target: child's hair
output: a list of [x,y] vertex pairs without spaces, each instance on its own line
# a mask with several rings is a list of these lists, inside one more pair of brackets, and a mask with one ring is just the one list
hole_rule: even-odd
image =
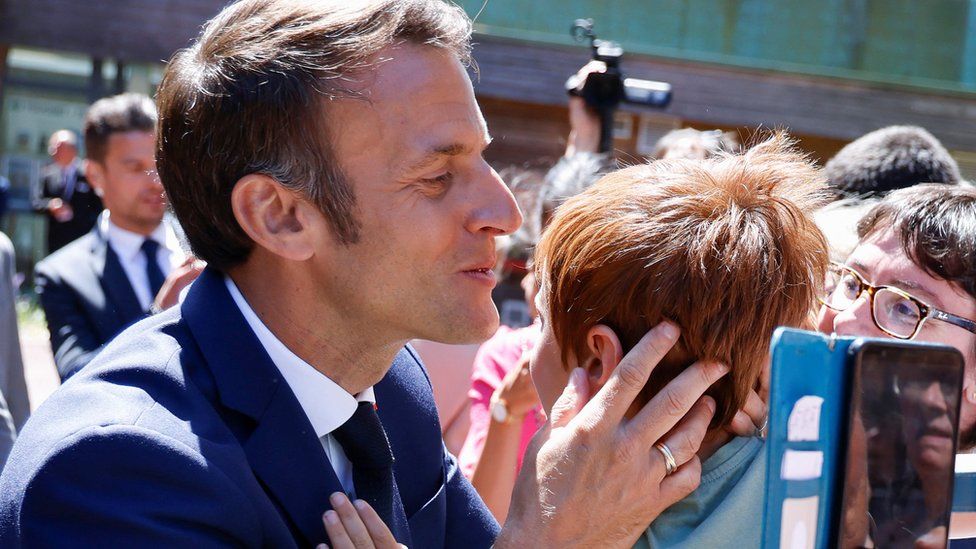
[[682,334],[677,345],[654,371],[642,396],[649,398],[697,359],[718,360],[731,366],[731,372],[711,390],[718,406],[713,425],[727,425],[756,383],[768,356],[770,338],[776,326],[801,326],[811,316],[828,265],[827,243],[810,216],[827,198],[825,179],[784,134],[777,134],[742,155],[725,154],[703,161],[663,160],[614,172],[558,209],[537,250],[536,266],[541,286],[542,310],[561,348],[564,360],[585,355],[587,330],[598,322],[613,327],[626,351],[660,320],[669,319],[681,326]]

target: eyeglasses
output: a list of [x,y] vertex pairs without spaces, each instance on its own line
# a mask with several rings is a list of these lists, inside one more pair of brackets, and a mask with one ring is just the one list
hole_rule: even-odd
[[820,300],[822,304],[835,311],[842,311],[852,306],[863,292],[867,291],[871,307],[872,320],[879,329],[885,333],[899,339],[912,339],[918,334],[924,322],[930,318],[949,323],[976,334],[976,322],[932,307],[897,287],[887,286],[875,286],[865,281],[864,277],[850,267],[832,262],[829,268],[824,295]]

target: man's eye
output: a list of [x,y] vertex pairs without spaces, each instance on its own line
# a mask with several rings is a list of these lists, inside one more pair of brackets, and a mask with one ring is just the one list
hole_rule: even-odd
[[425,178],[421,179],[422,182],[433,185],[444,185],[450,182],[453,178],[453,174],[449,172],[444,172],[446,173],[430,178]]

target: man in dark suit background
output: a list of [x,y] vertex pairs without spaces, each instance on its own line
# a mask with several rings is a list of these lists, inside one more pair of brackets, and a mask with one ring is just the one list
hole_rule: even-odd
[[31,191],[32,206],[36,211],[46,214],[48,220],[47,233],[47,254],[52,253],[90,231],[102,209],[102,203],[94,189],[86,178],[81,161],[77,154],[77,139],[74,133],[69,130],[58,130],[49,137],[48,153],[53,161],[43,169],[40,177],[33,185]]
[[103,345],[127,326],[155,310],[161,310],[175,304],[177,295],[200,271],[182,251],[173,229],[164,219],[166,205],[161,184],[155,171],[154,147],[155,107],[147,96],[124,94],[96,101],[86,114],[84,134],[88,158],[86,164],[87,180],[103,197],[106,207],[95,226],[86,234],[40,262],[35,270],[36,288],[47,320],[56,366],[63,381],[90,361]]
[[[497,524],[443,446],[429,378],[406,341],[419,338],[451,343],[482,341],[497,329],[498,316],[491,299],[495,237],[515,231],[521,219],[513,197],[481,155],[489,140],[466,70],[472,24],[460,9],[439,0],[383,0],[351,4],[342,0],[244,0],[228,7],[206,26],[198,42],[171,60],[158,93],[160,112],[157,163],[167,194],[194,252],[209,265],[179,306],[129,327],[37,410],[14,447],[0,481],[0,546],[91,546],[294,547],[326,542],[326,527],[358,513],[343,493],[370,503],[399,542],[412,547],[505,547],[622,545],[632,543],[658,513],[695,488],[701,468],[694,455],[711,418],[707,400],[694,403],[723,372],[718,365],[694,365],[631,420],[622,419],[656,363],[677,339],[677,329],[664,325],[643,339],[587,405],[586,377],[578,370],[523,467],[504,530]],[[666,439],[678,468],[670,467],[652,443]]]

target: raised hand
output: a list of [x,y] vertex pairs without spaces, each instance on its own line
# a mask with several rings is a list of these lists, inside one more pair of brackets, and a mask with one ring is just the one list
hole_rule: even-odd
[[[715,402],[703,393],[729,370],[724,365],[701,362],[688,367],[631,418],[624,417],[653,370],[678,339],[678,327],[664,322],[649,332],[624,358],[603,387],[590,400],[584,371],[575,370],[566,389],[554,406],[551,417],[530,445],[517,482],[507,521],[495,547],[557,546],[562,547],[629,547],[662,511],[687,495],[700,483],[701,464],[696,454],[715,410]],[[665,453],[654,446],[660,441],[667,446],[676,467],[669,475]]]

